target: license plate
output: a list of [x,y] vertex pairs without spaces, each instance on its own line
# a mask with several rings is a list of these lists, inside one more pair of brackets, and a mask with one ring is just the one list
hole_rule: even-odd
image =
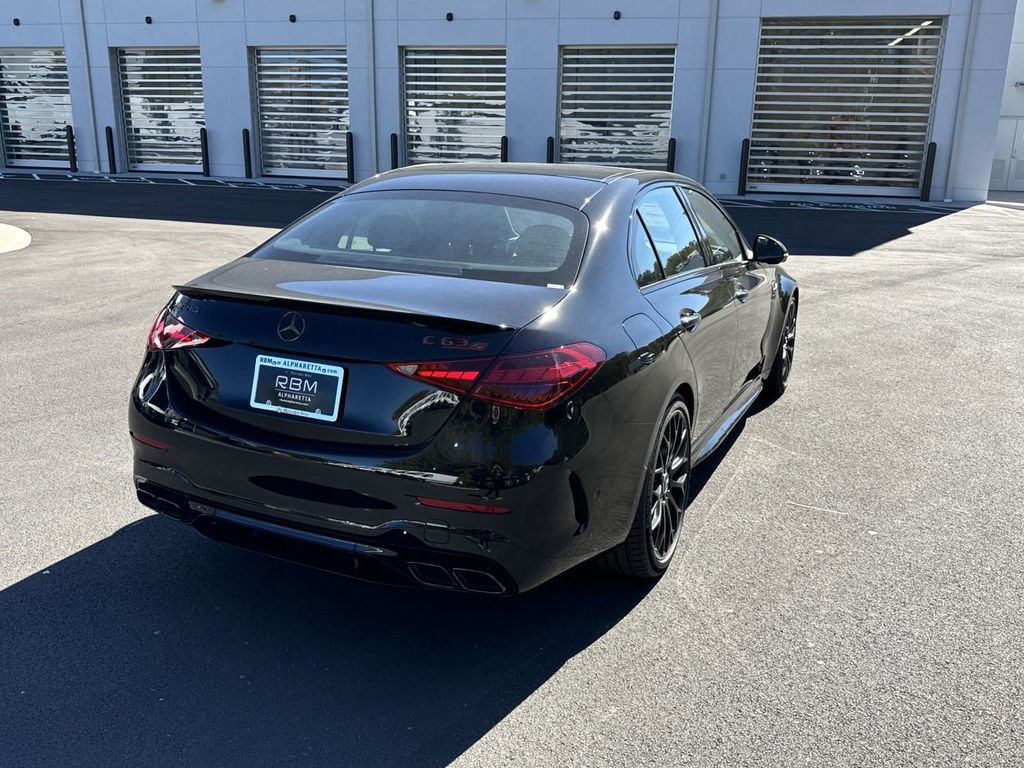
[[334,421],[337,417],[345,372],[343,368],[315,362],[298,360],[258,354],[256,360],[251,393],[250,404],[253,408],[325,421]]

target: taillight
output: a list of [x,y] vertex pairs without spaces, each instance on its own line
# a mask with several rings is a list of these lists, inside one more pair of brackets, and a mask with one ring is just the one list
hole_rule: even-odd
[[549,407],[579,388],[597,369],[605,359],[604,351],[592,344],[581,342],[546,350],[488,358],[389,364],[391,369],[403,375],[490,403],[528,410],[541,410]]
[[170,350],[197,346],[209,341],[209,337],[202,333],[187,326],[164,308],[155,320],[147,338],[147,347],[151,349]]
[[493,357],[461,360],[430,362],[389,364],[389,368],[403,375],[429,382],[441,388],[464,394],[468,393],[482,372],[492,363]]

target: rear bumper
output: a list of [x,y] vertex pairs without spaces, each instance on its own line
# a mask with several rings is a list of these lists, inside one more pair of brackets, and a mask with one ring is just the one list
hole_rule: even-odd
[[502,565],[491,559],[424,546],[415,540],[402,540],[400,535],[388,540],[369,541],[355,536],[341,537],[337,533],[275,520],[268,516],[226,507],[136,477],[136,492],[140,503],[170,518],[187,524],[206,537],[252,551],[357,579],[400,586],[419,586],[494,595],[510,595],[519,591],[519,584]]
[[[133,440],[135,486],[140,503],[188,525],[210,538],[337,573],[384,583],[505,594],[527,590],[592,556],[598,543],[588,535],[567,465],[523,467],[517,480],[505,474],[500,488],[475,488],[440,472],[411,471],[361,457],[361,463],[292,454],[234,441],[223,435],[203,434],[195,425],[171,427],[146,419],[132,406],[129,420],[131,432],[164,447]],[[418,503],[417,496],[460,502],[493,504],[511,510],[499,514],[435,508]]]

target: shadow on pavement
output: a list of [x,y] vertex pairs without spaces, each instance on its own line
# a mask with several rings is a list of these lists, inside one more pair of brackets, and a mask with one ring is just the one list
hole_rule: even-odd
[[[716,470],[744,430],[750,411],[739,421],[722,443],[705,459],[699,464],[693,468],[689,493],[689,501],[690,505],[698,497]],[[685,535],[685,527],[682,535]]]
[[[91,181],[0,179],[0,210],[71,214],[274,227],[283,227],[334,194],[310,189],[285,189],[234,187],[224,185],[188,186],[180,184],[118,183]],[[934,209],[873,210],[869,208],[841,209],[802,208],[787,204],[750,207],[750,203],[736,204],[724,203],[750,241],[760,232],[782,239],[793,255],[819,255],[850,256],[907,235],[912,228],[947,215]]]
[[791,255],[852,256],[909,235],[913,228],[946,216],[956,211],[914,210],[884,211],[782,207],[746,207],[732,206],[726,201],[725,206],[752,245],[756,234],[768,234],[784,242]]
[[723,441],[706,459],[694,468],[691,480],[689,502],[692,503],[700,494],[721,463],[728,454],[743,432],[749,419],[773,405],[776,400],[762,392]]
[[148,517],[0,592],[0,766],[134,765],[241,766],[265,765],[428,766],[447,764],[481,737],[572,657],[602,636],[642,600],[652,586],[576,571],[515,599],[491,599],[365,585],[204,541],[187,529],[158,517]]
[[272,227],[283,227],[335,193],[305,189],[237,188],[223,185],[189,186],[183,184],[117,183],[101,181],[41,181],[18,179],[0,179],[0,210],[51,213]]

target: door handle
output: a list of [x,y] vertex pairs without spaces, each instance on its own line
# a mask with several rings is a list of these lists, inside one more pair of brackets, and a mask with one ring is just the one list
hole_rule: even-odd
[[684,308],[680,310],[680,320],[678,328],[682,332],[692,332],[697,328],[702,319],[701,314],[688,308]]

